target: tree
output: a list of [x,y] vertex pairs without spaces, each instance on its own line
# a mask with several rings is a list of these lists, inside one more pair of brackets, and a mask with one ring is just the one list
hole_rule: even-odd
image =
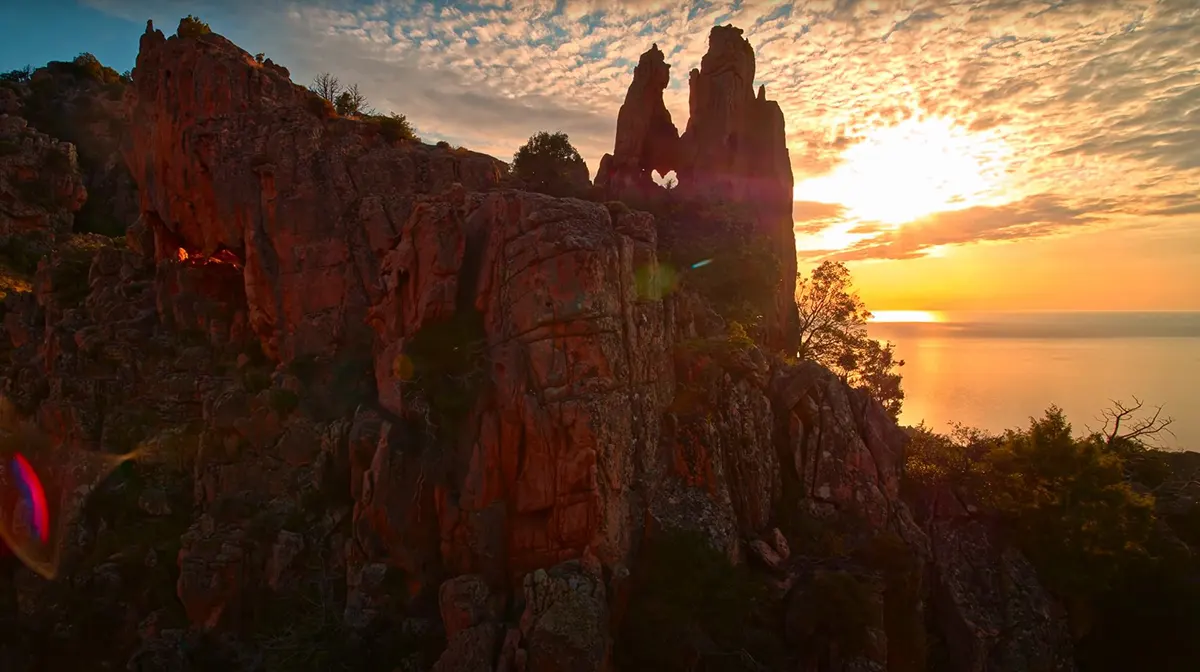
[[335,102],[342,90],[339,79],[326,71],[316,76],[310,86],[310,90],[331,103]]
[[338,114],[342,116],[369,115],[373,114],[373,110],[368,110],[366,96],[360,90],[356,82],[341,92],[333,102]]
[[0,75],[0,81],[6,81],[20,83],[24,83],[30,81],[33,70],[29,64],[22,68],[9,71]]
[[587,171],[586,164],[577,150],[572,146],[566,133],[560,132],[551,133],[543,131],[532,136],[515,154],[512,164],[513,174],[531,190],[556,196],[577,196],[585,187]]
[[898,417],[904,397],[898,368],[904,365],[904,361],[895,359],[894,345],[869,338],[865,326],[871,314],[853,288],[850,273],[841,262],[826,261],[817,267],[810,278],[797,277],[797,306],[800,322],[800,337],[796,353],[800,359],[815,361],[831,369],[852,385],[869,391],[893,417]]
[[188,15],[180,21],[177,31],[178,36],[184,38],[193,38],[212,33],[210,25],[193,15]]
[[415,142],[419,142],[420,140],[411,124],[407,119],[405,115],[394,113],[386,116],[376,116],[379,122],[382,135],[390,142],[402,141]]
[[1076,439],[1061,409],[1052,405],[1041,419],[1031,419],[1028,431],[1008,431],[1002,441],[986,455],[989,486],[983,504],[1002,515],[1014,539],[1038,569],[1039,575],[1058,595],[1074,599],[1087,599],[1105,590],[1129,563],[1143,558],[1154,527],[1154,499],[1137,493],[1126,481],[1124,461],[1097,435]]

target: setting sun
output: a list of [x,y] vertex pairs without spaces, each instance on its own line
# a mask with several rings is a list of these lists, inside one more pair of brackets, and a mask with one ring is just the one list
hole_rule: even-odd
[[1011,152],[1004,141],[990,134],[973,132],[947,118],[913,118],[893,126],[877,129],[842,153],[843,161],[829,174],[798,182],[794,191],[796,200],[837,203],[846,207],[846,216],[856,220],[898,225],[936,213],[1005,201],[1004,175]]

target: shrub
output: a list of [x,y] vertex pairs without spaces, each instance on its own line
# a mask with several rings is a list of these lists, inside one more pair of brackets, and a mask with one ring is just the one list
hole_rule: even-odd
[[4,73],[0,73],[0,81],[4,82],[23,83],[29,82],[33,71],[31,66],[27,65],[22,68],[9,71]]
[[281,416],[286,416],[296,409],[299,404],[299,396],[290,390],[278,388],[274,388],[269,391],[268,402],[270,408]]
[[311,95],[308,99],[306,104],[310,112],[322,119],[332,119],[338,116],[336,110],[331,102],[317,95]]
[[194,15],[189,15],[180,20],[177,30],[177,35],[182,38],[195,38],[212,33],[210,26]]
[[801,595],[793,598],[788,615],[788,630],[791,639],[807,651],[816,652],[836,648],[841,654],[851,657],[864,653],[869,645],[871,629],[883,626],[872,592],[862,580],[849,572],[838,570],[830,571],[818,570]]
[[437,142],[436,145],[437,148],[446,149],[451,149],[451,144],[446,141],[442,140]]
[[71,63],[52,62],[47,65],[57,70],[70,72],[74,76],[81,79],[89,79],[107,85],[122,85],[121,76],[114,69],[101,64],[97,57],[88,52],[80,53]]
[[30,275],[34,273],[40,260],[45,256],[44,249],[29,238],[21,236],[10,236],[0,243],[0,261],[19,273]]
[[572,176],[587,174],[586,166],[580,154],[570,142],[567,134],[563,132],[550,133],[543,131],[532,136],[516,153],[512,162],[513,175],[523,182],[530,190],[555,196],[579,196],[579,186],[572,180]]
[[380,131],[384,138],[390,142],[404,141],[409,142],[420,142],[413,128],[404,115],[394,113],[389,116],[382,116],[376,117],[379,121],[380,127]]
[[404,354],[406,364],[411,368],[405,381],[405,395],[418,397],[429,408],[429,419],[440,441],[451,440],[453,432],[436,430],[457,428],[473,406],[485,376],[484,364],[486,343],[482,315],[472,308],[458,311],[449,319],[423,326],[407,343]]
[[[732,666],[719,669],[754,669],[754,663],[767,664],[779,655],[773,642],[754,626],[755,616],[766,601],[765,586],[744,567],[733,565],[725,555],[711,546],[704,535],[695,531],[669,530],[650,540],[635,566],[626,618],[615,646],[616,661],[622,669],[664,670],[713,669],[697,661],[729,660]],[[742,656],[750,660],[743,666],[736,663]]]

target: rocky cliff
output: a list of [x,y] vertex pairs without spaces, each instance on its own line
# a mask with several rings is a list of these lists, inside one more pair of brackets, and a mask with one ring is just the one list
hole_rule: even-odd
[[[1010,604],[967,599],[954,573],[974,551],[936,527],[933,545],[899,497],[906,436],[876,402],[813,363],[791,364],[726,324],[703,285],[667,282],[664,236],[684,236],[670,221],[624,206],[500,189],[502,164],[489,157],[390,139],[377,123],[339,118],[277,65],[258,61],[217,34],[167,37],[148,24],[125,103],[131,136],[124,155],[140,195],[140,215],[123,238],[75,236],[42,262],[30,292],[12,294],[4,303],[4,396],[34,428],[80,454],[142,451],[146,457],[99,485],[65,537],[60,579],[50,583],[20,568],[9,583],[24,626],[6,649],[15,665],[69,666],[82,659],[140,670],[195,669],[573,670],[702,669],[925,670],[925,620],[962,625],[956,669],[1068,669],[1059,666],[996,667],[984,653],[1013,640],[1002,628],[982,639],[980,619]],[[667,71],[657,48],[643,56],[621,116],[608,185],[638,184],[645,170],[674,166],[686,180],[734,203],[764,203],[735,225],[771,226],[766,240],[782,239],[789,177],[779,107],[750,94],[754,55],[735,28],[718,28],[692,86],[692,119],[679,139],[660,101]],[[793,307],[773,313],[765,342],[781,338]],[[794,259],[771,283],[782,288],[794,277]],[[932,585],[950,596],[928,613]],[[1028,646],[1044,649],[1062,645],[1049,635]],[[969,561],[996,565],[982,550]]]

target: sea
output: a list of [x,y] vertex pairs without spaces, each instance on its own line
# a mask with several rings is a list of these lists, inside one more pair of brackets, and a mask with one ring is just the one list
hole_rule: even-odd
[[904,360],[902,386],[906,396],[900,420],[904,425],[924,422],[934,430],[947,430],[951,421],[994,431],[1028,426],[1031,416],[1041,416],[1051,403],[1060,406],[1078,434],[1103,426],[1102,411],[1119,401],[1129,404],[1139,399],[1150,414],[1161,406],[1163,416],[1173,418],[1169,433],[1160,434],[1160,448],[1200,451],[1200,312],[985,312],[877,311],[867,330],[873,337],[894,343],[898,357]]

